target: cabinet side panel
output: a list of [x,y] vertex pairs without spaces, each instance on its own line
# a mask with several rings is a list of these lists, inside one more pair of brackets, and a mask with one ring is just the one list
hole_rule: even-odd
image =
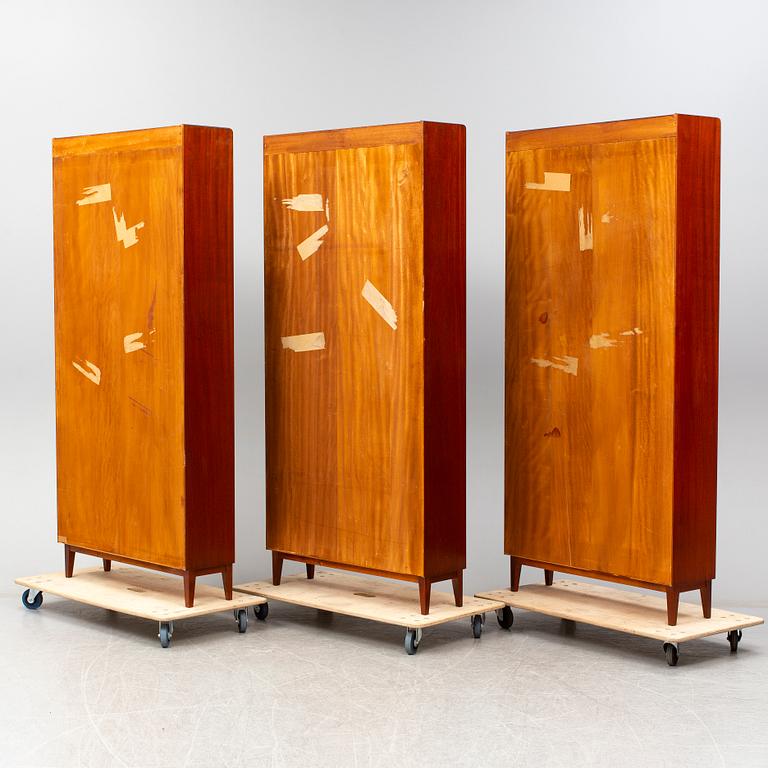
[[425,573],[437,576],[464,568],[466,564],[466,237],[465,127],[460,125],[424,123],[424,415]]
[[680,584],[715,578],[716,520],[719,287],[720,126],[719,119],[679,115],[678,122],[677,201],[678,217],[676,283],[675,416],[674,498],[675,502],[673,579]]
[[54,158],[54,268],[56,367],[58,522],[60,542],[169,567],[184,566],[184,523],[182,221],[182,168],[181,143],[151,147],[151,131],[147,131],[140,149],[111,150],[108,136],[99,137],[95,148],[83,137],[81,151]]
[[234,562],[234,401],[232,133],[229,129],[184,126],[184,310],[186,513],[187,523],[186,568],[216,567]]

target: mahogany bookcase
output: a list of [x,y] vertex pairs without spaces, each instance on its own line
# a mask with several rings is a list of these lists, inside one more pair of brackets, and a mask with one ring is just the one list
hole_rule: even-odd
[[232,226],[232,134],[229,129],[183,126],[57,139],[53,140],[53,157],[58,538],[65,546],[66,576],[72,576],[76,551],[101,557],[107,571],[113,559],[184,576],[185,605],[194,605],[195,576],[222,571],[226,596],[231,600],[234,551],[233,247]]
[[305,562],[310,579],[317,564],[418,582],[422,613],[428,613],[431,583],[452,578],[457,606],[461,605],[465,547],[465,128],[460,125],[416,121],[405,124],[267,136],[264,149],[267,548],[273,551],[273,582],[279,585],[283,559]]
[[717,427],[720,123],[716,118],[672,115],[663,117],[509,133],[506,142],[506,289],[505,552],[511,556],[512,589],[517,590],[522,564],[543,568],[549,585],[556,570],[666,591],[669,624],[676,624],[679,592],[700,589],[704,616],[710,616],[715,563]]

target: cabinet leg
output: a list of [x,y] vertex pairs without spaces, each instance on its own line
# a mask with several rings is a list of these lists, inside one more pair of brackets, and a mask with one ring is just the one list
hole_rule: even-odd
[[65,545],[65,577],[70,579],[73,575],[73,572],[76,552],[67,545]]
[[223,586],[226,600],[233,600],[233,569],[231,564],[224,567],[222,571]]
[[112,561],[109,559],[103,558],[103,568],[104,572],[110,572],[111,570]]
[[315,566],[316,565],[307,563],[306,566],[306,571],[307,579],[312,580],[310,579],[314,579],[315,573]]
[[273,585],[277,586],[281,584],[281,579],[283,560],[283,556],[278,552],[272,551],[272,575]]
[[678,607],[679,597],[679,591],[668,587],[666,594],[667,602],[667,613],[668,625],[673,626],[677,624]]
[[419,593],[421,614],[425,615],[429,614],[430,599],[431,591],[431,582],[425,578],[419,578]]
[[711,618],[711,580],[707,580],[700,589],[702,608],[704,618]]
[[184,585],[185,607],[193,607],[194,603],[195,588],[196,582],[196,576],[188,571],[183,574]]
[[455,604],[458,608],[463,605],[463,572],[459,572],[457,576],[452,579],[453,590],[454,594]]
[[548,570],[544,569],[545,583],[546,586],[552,586],[553,582],[554,572],[553,570]]
[[510,589],[514,592],[518,591],[519,587],[522,565],[520,561],[514,557],[510,557],[511,579],[511,585]]

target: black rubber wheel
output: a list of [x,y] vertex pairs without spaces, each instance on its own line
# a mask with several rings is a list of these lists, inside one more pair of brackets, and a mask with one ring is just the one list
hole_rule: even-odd
[[483,617],[480,615],[474,615],[471,619],[472,632],[475,639],[479,639],[481,637],[483,629]]
[[503,629],[509,629],[512,627],[514,620],[513,612],[509,606],[505,606],[504,608],[496,612],[498,624]]
[[417,652],[420,642],[419,631],[415,629],[406,629],[404,645],[407,655],[413,655]]
[[30,610],[36,610],[41,607],[43,600],[43,592],[38,592],[33,600],[29,602],[30,589],[26,589],[22,594],[21,600],[24,607]]
[[258,605],[253,606],[254,615],[256,619],[262,621],[266,620],[269,612],[269,608],[268,603],[263,603]]
[[664,643],[663,647],[667,662],[669,666],[675,666],[678,664],[679,656],[679,652],[677,646],[673,643]]
[[161,622],[159,629],[159,637],[160,643],[163,648],[168,648],[170,645],[172,636],[172,632],[170,628],[170,624],[166,622]]
[[740,641],[742,637],[742,630],[730,630],[727,635],[727,639],[730,645],[731,652],[735,654],[738,650],[738,646]]
[[248,625],[248,620],[247,609],[242,608],[235,611],[235,615],[238,626],[238,633],[246,633]]

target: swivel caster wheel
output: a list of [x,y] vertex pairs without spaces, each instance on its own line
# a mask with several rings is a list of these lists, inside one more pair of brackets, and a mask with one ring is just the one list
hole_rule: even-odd
[[410,628],[406,630],[404,644],[407,655],[414,655],[417,651],[422,638],[422,629],[412,629]]
[[740,641],[742,637],[742,630],[732,630],[727,633],[727,639],[730,645],[730,649],[732,653],[736,653],[738,650],[738,646]]
[[256,619],[261,621],[265,621],[267,617],[269,612],[269,608],[268,603],[263,603],[253,607],[254,614]]
[[499,626],[503,629],[509,629],[513,626],[514,616],[510,606],[505,606],[504,608],[496,611],[497,619]]
[[668,642],[663,644],[663,649],[669,666],[675,666],[678,664],[679,656],[679,649],[677,644]]
[[30,602],[29,597],[31,590],[27,588],[22,594],[21,598],[23,606],[30,610],[36,610],[41,607],[43,600],[43,591],[38,591],[34,598]]
[[161,647],[168,648],[170,645],[173,633],[173,622],[160,622],[158,636],[160,641]]
[[238,633],[246,633],[248,625],[248,620],[247,609],[241,608],[234,610],[234,616],[238,626]]
[[473,636],[475,639],[479,639],[482,635],[484,620],[484,615],[475,615],[470,618]]

